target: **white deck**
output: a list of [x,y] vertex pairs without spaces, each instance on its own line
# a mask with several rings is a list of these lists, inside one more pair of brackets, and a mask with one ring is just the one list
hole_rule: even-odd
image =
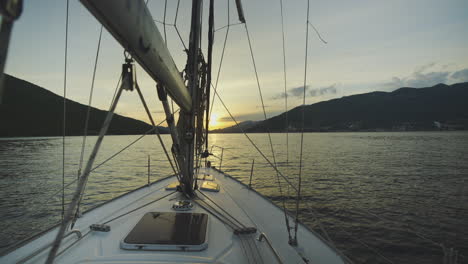
[[[173,212],[172,205],[183,196],[179,193],[165,190],[166,186],[176,181],[175,177],[167,178],[123,196],[86,213],[78,220],[74,229],[79,230],[83,236],[80,240],[74,233],[63,240],[60,252],[62,252],[56,259],[55,263],[278,263],[274,254],[265,240],[261,241],[256,240],[260,234],[264,233],[280,257],[283,263],[305,263],[301,255],[308,259],[310,263],[344,263],[343,258],[316,235],[300,224],[298,234],[299,246],[296,248],[289,245],[282,211],[268,200],[230,177],[212,169],[201,169],[201,173],[205,172],[214,176],[214,181],[220,185],[220,192],[214,192],[202,191],[214,202],[246,226],[257,228],[257,233],[250,235],[235,235],[231,229],[207,211],[195,203],[192,212],[201,212],[209,214],[208,235],[208,249],[197,252],[124,250],[120,248],[120,242],[146,212]],[[38,251],[54,239],[57,229],[55,228],[23,246],[0,258],[0,263],[16,263],[27,260],[23,263],[44,263],[49,249]],[[170,195],[156,202],[152,203],[109,223],[111,232],[103,232],[89,231],[90,224],[102,223],[169,194]],[[200,194],[199,197],[215,207],[211,201]],[[35,252],[40,253],[29,259],[24,259]]]

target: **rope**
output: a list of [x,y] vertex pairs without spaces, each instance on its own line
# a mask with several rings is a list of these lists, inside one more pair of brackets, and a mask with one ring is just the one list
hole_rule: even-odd
[[[265,121],[267,118],[262,92],[259,80],[258,73],[252,47],[250,36],[248,29],[247,22],[244,23],[248,41],[250,53],[251,57],[257,84],[258,89],[261,102]],[[290,230],[288,217],[285,202],[285,198],[283,194],[280,178],[278,173],[277,171],[276,176],[280,194],[281,197],[283,197],[282,202],[284,215],[285,217],[286,227],[288,232],[289,240],[291,240]],[[269,126],[266,126],[270,147],[272,154],[274,166],[276,168],[277,166],[275,154],[273,145],[270,131],[268,127]]]
[[218,207],[223,212],[238,223],[239,225],[240,226],[245,228],[246,226],[230,214],[220,206],[214,201],[202,192],[199,191],[199,193],[207,199],[212,203]]
[[87,110],[84,130],[83,135],[82,145],[80,157],[78,172],[78,178],[81,173],[82,166],[84,157],[84,154],[87,136],[89,122],[91,106],[95,81],[95,77],[96,73],[98,60],[99,56],[101,43],[103,28],[103,26],[101,25],[98,42],[95,60],[92,78],[91,86]]
[[63,220],[65,212],[65,148],[66,126],[66,104],[67,96],[66,98],[67,82],[67,69],[68,47],[68,30],[69,22],[68,24],[69,18],[69,0],[67,0],[66,5],[66,12],[65,35],[65,39],[64,62],[64,73],[63,94],[64,92],[63,101],[63,115],[62,138],[62,211],[61,215]]
[[188,50],[182,38],[177,26],[178,13],[179,11],[180,0],[178,0],[176,9],[176,13],[174,21],[174,27],[179,38],[182,43],[182,46],[183,44],[185,50]]
[[238,22],[238,23],[229,24],[221,27],[215,30],[215,32],[231,26],[235,26],[243,24],[242,22]]
[[291,188],[293,188],[297,193],[297,188],[292,184],[290,180],[281,173],[276,166],[273,165],[273,164],[259,148],[254,142],[247,134],[245,131],[239,124],[227,107],[224,102],[216,91],[215,90],[215,94],[218,98],[222,104],[225,110],[226,110],[238,129],[242,132],[247,139],[258,152],[273,169],[289,184]]
[[73,216],[76,215],[76,208],[80,201],[87,182],[88,177],[90,173],[92,165],[93,164],[98,152],[104,137],[110,125],[113,115],[115,109],[117,105],[119,99],[123,90],[123,85],[118,90],[110,110],[107,115],[93,150],[90,156],[84,171],[80,177],[76,190],[65,214],[61,225],[56,236],[53,246],[48,255],[46,263],[48,264],[52,264],[54,260],[61,243],[61,241],[65,232],[68,227],[69,223],[73,220]]
[[[442,250],[444,250],[444,248],[443,244],[437,242],[429,238],[425,235],[410,229],[409,227],[404,227],[401,225],[406,223],[401,223],[396,221],[385,218],[376,214],[370,212],[370,211],[363,209],[361,209],[363,215],[370,215],[382,221],[386,222],[391,223],[400,227],[400,228],[404,228],[406,232],[412,233],[418,237],[434,245],[434,246],[441,247]],[[356,211],[359,212],[359,210]]]
[[107,224],[118,219],[122,217],[138,210],[151,204],[161,200],[175,193],[177,193],[177,191],[173,191],[161,197],[149,202],[138,207],[129,211],[104,222],[103,224]]
[[209,13],[209,18],[208,41],[208,47],[207,62],[206,89],[205,87],[206,93],[206,105],[205,114],[205,150],[208,151],[208,139],[210,115],[210,91],[212,75],[212,55],[214,39],[214,0],[210,0]]
[[[215,209],[202,200],[200,199],[194,199],[193,201],[202,208],[208,212],[209,212],[220,221],[227,226],[233,230],[235,230],[239,228],[236,224],[229,219],[225,217],[221,214]],[[202,202],[206,205],[202,205],[201,203]]]
[[251,263],[255,264],[254,258],[251,251],[248,250],[246,244],[245,246],[245,242],[242,237],[239,237],[240,245],[241,243],[242,250],[247,259],[247,263],[251,264]]
[[283,2],[284,1],[280,0],[280,10],[281,18],[282,38],[282,42],[283,64],[283,70],[284,84],[285,106],[285,121],[286,143],[286,164],[288,164],[289,160],[289,132],[288,111],[288,106],[287,85],[287,78],[286,61],[286,57],[285,36],[284,23],[283,6]]
[[[193,200],[195,203],[215,217],[224,224],[233,230],[238,230],[247,227],[225,210],[206,195],[199,191],[197,192],[201,194],[212,203],[221,210],[221,212],[216,209],[205,201],[198,198]],[[237,234],[242,248],[247,259],[249,263],[263,263],[263,260],[259,252],[258,248],[252,240],[252,234]]]
[[243,239],[247,242],[252,253],[255,258],[255,263],[258,264],[263,264],[264,262],[262,257],[260,254],[259,249],[255,241],[255,237],[254,239],[252,239],[252,235],[249,235],[249,237],[244,236],[242,239]]
[[[129,148],[151,132],[153,132],[155,128],[151,128],[151,129],[147,131],[142,135],[135,140],[133,141],[125,147],[120,150],[112,155],[102,162],[93,168],[92,168],[90,172],[94,171],[124,151]],[[56,196],[62,192],[62,190],[57,191],[51,195],[50,195],[44,199],[38,200],[29,200],[32,202],[28,205],[31,206],[41,203],[48,203],[52,198]],[[69,187],[75,183],[80,179],[78,177],[65,185],[65,189]],[[157,124],[158,127],[161,124],[166,121],[164,120]],[[175,111],[178,113],[179,109]]]
[[302,122],[301,131],[300,157],[299,164],[298,185],[298,189],[296,203],[296,212],[295,231],[294,238],[297,242],[297,234],[299,218],[299,207],[301,196],[302,172],[303,154],[304,132],[305,107],[306,90],[307,78],[308,54],[309,26],[308,28],[309,16],[310,7],[309,9],[310,1],[311,0],[307,0],[307,7],[306,30],[306,38],[304,70],[303,94],[303,101],[301,111],[301,124]]
[[[283,66],[284,89],[285,101],[285,121],[286,143],[286,166],[288,166],[289,160],[289,133],[288,110],[288,106],[287,101],[288,103],[287,90],[287,81],[286,58],[285,34],[284,25],[283,2],[284,1],[280,0],[280,15],[281,19],[282,37],[282,44]],[[283,209],[285,213],[285,221],[289,240],[291,241],[290,225],[288,216],[286,213],[285,199],[280,190],[280,194],[282,198]],[[287,196],[290,197],[289,187],[288,185],[287,192]],[[279,177],[277,177],[278,181],[279,183]]]
[[135,87],[137,91],[143,105],[150,121],[154,128],[159,141],[162,147],[170,165],[173,170],[175,175],[179,174],[177,170],[175,168],[170,157],[163,141],[159,132],[159,130],[156,125],[150,112],[143,95],[136,80],[136,73],[135,76]]
[[386,257],[381,253],[379,251],[368,245],[363,241],[359,239],[355,236],[341,228],[339,228],[342,232],[346,234],[352,239],[358,242],[366,247],[372,251],[377,255],[387,262],[391,264],[395,263]]
[[[248,29],[247,23],[248,22],[244,23],[248,41],[250,53],[254,70],[257,86],[259,93],[259,94],[261,101],[264,118],[266,121],[267,117],[262,92],[259,80],[258,73],[251,43],[250,36]],[[271,150],[274,164],[275,167],[277,167],[276,159],[272,141],[270,131],[268,127],[269,126],[266,126]],[[282,194],[282,190],[278,175],[277,176],[277,177],[279,185],[280,195],[283,196]]]
[[[223,47],[222,51],[219,65],[217,73],[216,81],[214,87],[214,93],[216,94],[219,79],[222,66],[225,52],[227,41],[229,33],[230,23],[230,2],[231,1],[227,0],[227,28],[224,40]],[[211,106],[208,120],[209,118],[210,120],[211,116],[215,100],[216,97],[213,94],[213,98],[212,101],[210,105]],[[211,82],[210,85],[212,85]]]
[[311,24],[309,20],[308,23],[311,27],[312,25],[312,27],[320,40],[325,44],[329,43],[328,42],[324,40],[318,31],[312,23]]

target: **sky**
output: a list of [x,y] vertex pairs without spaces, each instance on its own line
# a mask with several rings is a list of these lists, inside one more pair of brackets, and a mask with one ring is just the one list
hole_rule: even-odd
[[[285,93],[288,99],[288,110],[301,105],[304,83],[305,64],[307,64],[306,105],[335,98],[374,91],[391,91],[403,86],[420,88],[442,83],[451,84],[468,80],[468,0],[392,0],[344,0],[310,1],[310,21],[327,43],[322,42],[310,25],[307,63],[305,57],[307,0],[283,1],[286,58],[286,94],[284,77],[280,7],[280,0],[263,0],[249,1],[243,0],[243,6],[251,41],[267,118],[285,112]],[[63,96],[66,0],[42,0],[38,1],[25,1],[23,14],[14,26],[5,72],[43,87],[59,95]],[[231,24],[218,83],[218,92],[237,121],[263,120],[264,116],[244,25],[239,25],[234,0],[216,0],[215,8],[215,45],[214,49],[213,82],[216,82],[227,24]],[[89,98],[93,69],[97,48],[100,25],[78,1],[70,0],[69,31],[67,74],[67,98],[86,104]],[[105,29],[98,62],[92,106],[102,109],[108,109],[119,77],[123,60],[123,50]],[[142,69],[138,67],[138,81],[156,120],[164,120],[162,107],[157,98],[154,82]],[[136,93],[125,92],[115,112],[149,122]],[[169,25],[166,29],[167,45],[179,69],[183,69],[187,60],[182,45],[173,26]],[[186,45],[188,41],[191,1],[180,0],[177,26]],[[211,128],[218,128],[234,124],[217,98],[213,110]],[[155,20],[164,21],[165,0],[149,0],[148,7]],[[168,0],[166,11],[166,23],[173,24],[176,13],[177,0]],[[204,0],[204,32],[207,28],[209,1]],[[206,55],[207,34],[201,42]],[[164,25],[156,22],[160,32],[164,35]]]

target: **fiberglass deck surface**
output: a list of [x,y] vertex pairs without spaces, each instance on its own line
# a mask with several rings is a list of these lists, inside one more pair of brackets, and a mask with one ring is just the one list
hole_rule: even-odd
[[[207,249],[200,251],[165,251],[131,250],[121,249],[120,243],[144,215],[149,212],[174,212],[172,205],[179,200],[184,200],[181,194],[164,188],[176,180],[175,176],[165,179],[116,199],[83,215],[77,222],[75,228],[83,234],[83,238],[78,240],[74,234],[64,239],[61,249],[62,253],[56,259],[56,263],[277,263],[275,256],[265,240],[261,241],[257,239],[264,232],[284,263],[304,263],[302,256],[308,259],[312,263],[345,263],[340,256],[317,236],[300,224],[298,232],[299,245],[296,249],[288,244],[283,212],[268,200],[232,178],[213,169],[201,169],[199,173],[206,173],[214,176],[214,181],[220,185],[220,192],[201,191],[205,195],[198,195],[207,204],[216,208],[221,208],[245,226],[257,228],[257,233],[249,235],[235,235],[227,225],[195,202],[191,213],[205,213],[209,214],[207,233]],[[53,229],[38,238],[0,258],[0,263],[16,263],[22,261],[26,257],[52,241],[55,236],[57,229]],[[111,229],[109,232],[90,231],[89,225],[103,223],[122,214],[126,215],[108,223]],[[48,249],[25,261],[27,263],[44,263]],[[130,213],[126,213],[141,206],[141,208]]]

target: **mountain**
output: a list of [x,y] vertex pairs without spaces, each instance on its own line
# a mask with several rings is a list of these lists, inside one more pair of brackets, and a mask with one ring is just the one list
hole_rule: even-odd
[[[468,130],[468,82],[450,85],[440,84],[426,88],[412,88],[404,87],[391,92],[374,92],[349,96],[304,106],[305,114],[304,131],[393,131],[446,129],[451,130]],[[247,132],[266,132],[267,128],[272,132],[285,132],[285,113],[279,115],[258,123],[252,127],[247,129]],[[301,127],[302,105],[287,112],[288,116],[290,131],[299,131]]]
[[[0,137],[52,136],[62,136],[63,112],[63,97],[57,95],[45,89],[28,82],[9,75],[5,75],[5,88],[3,96],[3,101],[0,105]],[[66,135],[82,135],[85,123],[87,106],[67,99],[66,104],[67,113],[66,118]],[[107,134],[117,135],[118,134],[140,134],[144,133],[152,128],[152,126],[144,122],[116,114],[114,114],[112,121]],[[96,108],[91,108],[88,129],[88,134],[92,135],[98,133],[106,116],[107,112]],[[160,133],[168,133],[167,128],[160,127]]]
[[238,126],[236,125],[220,129],[218,129],[210,131],[212,133],[241,133],[243,129],[244,131],[256,125],[259,121],[255,121],[247,120],[249,121],[245,121],[238,123]]

